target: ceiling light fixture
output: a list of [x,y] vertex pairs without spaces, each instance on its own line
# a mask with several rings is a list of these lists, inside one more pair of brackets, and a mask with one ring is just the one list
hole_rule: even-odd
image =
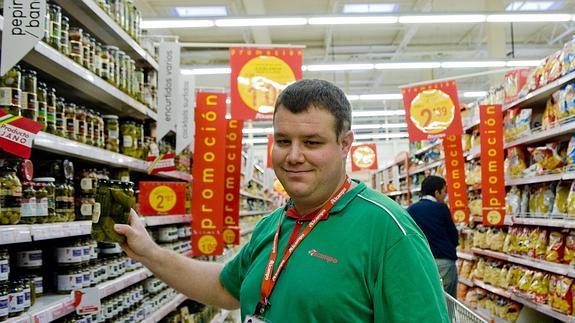
[[432,23],[436,24],[453,23],[478,23],[486,21],[486,15],[477,14],[475,15],[419,15],[399,16],[399,23],[406,24],[421,24]]
[[364,64],[360,63],[361,64],[327,64],[307,65],[306,68],[307,71],[340,71],[347,70],[345,71],[354,70],[370,70],[374,69],[374,64],[370,64],[368,63]]
[[308,19],[308,24],[313,25],[337,25],[360,24],[394,24],[398,22],[398,17],[392,16],[359,16],[355,17],[341,16],[335,17],[317,17]]
[[401,94],[397,93],[393,93],[391,94],[367,94],[361,95],[359,96],[359,100],[363,101],[384,100],[400,100],[403,98]]
[[396,109],[398,110],[375,110],[371,111],[367,110],[357,111],[352,111],[352,117],[367,117],[388,116],[400,116],[405,115],[405,110],[401,109]]
[[362,4],[344,4],[342,12],[348,14],[353,13],[351,14],[372,13],[387,13],[395,11],[398,5],[394,3],[364,3]]
[[362,134],[354,135],[354,139],[361,140],[382,139],[406,138],[408,137],[408,133],[383,133],[381,134]]
[[489,93],[486,91],[469,91],[463,93],[463,97],[468,98],[480,98],[484,97]]
[[442,68],[479,68],[498,67],[502,67],[506,66],[506,62],[504,61],[459,61],[455,62],[442,62],[441,65]]
[[375,64],[375,69],[420,69],[433,68],[437,68],[441,67],[441,63],[439,62],[402,62],[396,63],[390,62],[392,63],[381,63]]
[[486,21],[489,22],[546,22],[564,22],[569,21],[574,17],[570,14],[549,14],[527,13],[515,14],[494,14],[488,15]]
[[157,29],[180,28],[203,28],[216,26],[212,20],[185,19],[172,19],[170,20],[146,20],[142,21],[140,25],[142,29]]
[[188,7],[174,7],[173,9],[176,15],[180,17],[208,17],[223,16],[227,16],[227,8],[224,6],[192,6]]
[[536,67],[540,65],[541,64],[541,60],[518,60],[514,61],[507,61],[506,66],[511,67]]
[[215,20],[215,25],[219,27],[243,27],[266,26],[286,26],[307,25],[307,19],[298,17],[289,17],[287,18],[245,18],[233,19],[221,19]]
[[379,129],[389,129],[406,128],[408,124],[404,123],[388,123],[384,124],[368,124],[352,125],[352,130],[360,130]]

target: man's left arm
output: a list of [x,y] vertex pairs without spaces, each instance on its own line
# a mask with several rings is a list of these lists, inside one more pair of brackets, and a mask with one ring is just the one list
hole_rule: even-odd
[[453,244],[457,246],[459,242],[458,233],[457,229],[454,223],[452,218],[451,213],[447,205],[445,205],[444,218],[445,218],[446,226],[449,238]]
[[438,271],[430,250],[424,237],[416,233],[408,233],[386,251],[382,261],[376,282],[374,297],[374,322],[449,322],[446,304]]

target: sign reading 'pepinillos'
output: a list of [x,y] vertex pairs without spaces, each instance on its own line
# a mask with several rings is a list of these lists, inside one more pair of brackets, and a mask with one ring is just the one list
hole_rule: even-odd
[[0,73],[2,76],[16,64],[44,37],[45,24],[46,4],[46,0],[37,0],[33,1],[27,0],[4,0],[3,14],[4,20],[2,38],[2,50],[0,66]]

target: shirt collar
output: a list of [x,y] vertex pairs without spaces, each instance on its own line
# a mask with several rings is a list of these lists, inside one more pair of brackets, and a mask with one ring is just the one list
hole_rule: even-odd
[[[366,185],[362,182],[352,179],[357,185],[349,190],[333,207],[332,209],[321,218],[321,220],[326,220],[331,215],[339,212],[345,208],[353,199],[356,195],[366,189]],[[314,219],[317,214],[321,209],[319,209],[303,217],[299,214],[294,206],[293,201],[289,200],[285,208],[287,217],[292,219],[306,221],[310,221]]]
[[426,195],[421,198],[421,199],[430,200],[428,201],[438,202],[438,200],[434,197],[430,195]]

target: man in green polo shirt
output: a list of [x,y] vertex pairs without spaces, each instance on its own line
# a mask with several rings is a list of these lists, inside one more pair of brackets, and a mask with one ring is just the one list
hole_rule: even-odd
[[274,144],[272,159],[275,173],[291,198],[287,205],[276,210],[257,224],[250,241],[226,266],[192,260],[160,248],[150,239],[133,214],[131,226],[117,225],[116,230],[128,237],[124,249],[128,255],[140,261],[158,277],[196,301],[228,309],[241,308],[243,321],[254,322],[450,322],[438,273],[428,245],[421,231],[401,207],[386,197],[349,178],[345,170],[346,159],[353,142],[351,127],[351,107],[344,93],[329,82],[318,80],[301,80],[287,87],[278,98],[274,115]]

